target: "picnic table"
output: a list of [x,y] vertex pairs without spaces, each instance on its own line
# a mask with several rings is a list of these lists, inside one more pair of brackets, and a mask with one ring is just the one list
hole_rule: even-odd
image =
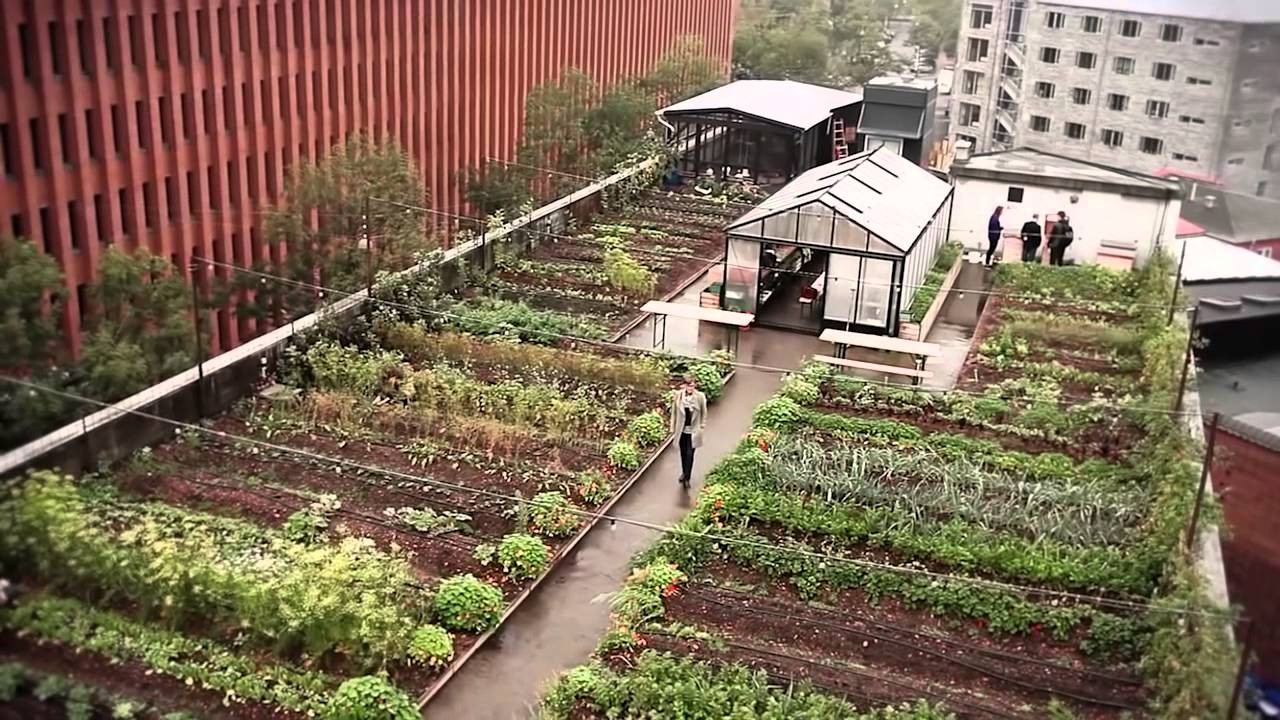
[[[938,344],[864,333],[858,333],[830,328],[822,331],[819,337],[820,341],[833,343],[835,350],[835,357],[815,356],[815,360],[830,364],[896,374],[912,377],[914,383],[918,384],[920,380],[932,376],[925,368],[927,358],[941,356],[941,348]],[[899,368],[890,365],[851,360],[846,357],[849,346],[862,347],[885,352],[907,354],[912,356],[915,362],[915,368]]]
[[669,315],[724,326],[728,332],[726,340],[730,350],[736,355],[738,350],[740,330],[749,326],[754,320],[754,314],[737,312],[699,306],[659,301],[649,301],[641,308],[642,312],[652,313],[655,317],[653,327],[653,348],[665,348],[666,330],[666,321]]

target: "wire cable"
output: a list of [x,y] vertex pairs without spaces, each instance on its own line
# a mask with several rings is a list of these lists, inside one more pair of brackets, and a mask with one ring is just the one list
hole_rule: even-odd
[[[594,521],[607,520],[661,533],[765,550],[787,552],[817,560],[844,563],[870,569],[903,574],[1027,595],[1058,598],[1075,602],[1120,610],[1161,612],[1178,615],[1233,618],[1234,613],[1184,609],[1119,599],[938,572],[922,568],[908,567],[811,551],[792,547],[780,547],[775,544],[735,538],[632,518],[570,507],[566,510],[582,518]],[[520,504],[528,502],[526,498],[388,469],[206,427],[200,424],[183,422],[136,409],[114,408],[108,403],[17,378],[0,375],[0,380],[35,391],[39,391],[186,429],[207,434],[221,439],[345,466],[360,470],[399,477],[403,479]]]

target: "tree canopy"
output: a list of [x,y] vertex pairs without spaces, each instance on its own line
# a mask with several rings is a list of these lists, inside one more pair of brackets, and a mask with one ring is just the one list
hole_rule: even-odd
[[894,68],[896,64],[885,40],[885,29],[898,4],[896,0],[745,0],[734,47],[735,73],[741,77],[768,79],[788,79],[841,86],[861,85],[870,79]]
[[53,344],[58,334],[56,323],[60,310],[63,276],[53,258],[43,254],[28,240],[0,235],[0,337],[6,338],[0,345],[0,368],[31,370],[41,369],[50,363],[57,349]]

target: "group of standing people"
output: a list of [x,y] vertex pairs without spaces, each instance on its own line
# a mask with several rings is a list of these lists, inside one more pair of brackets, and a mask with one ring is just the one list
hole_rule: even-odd
[[[1063,266],[1066,249],[1074,241],[1074,231],[1065,212],[1059,211],[1050,231],[1048,246],[1050,251],[1050,265]],[[1019,233],[1023,244],[1021,258],[1022,262],[1036,262],[1042,241],[1041,227],[1038,214],[1034,214],[1022,226]],[[1004,229],[1001,218],[1003,210],[1003,206],[997,206],[988,221],[988,237],[989,245],[985,261],[985,266],[992,267],[994,263],[994,256]]]

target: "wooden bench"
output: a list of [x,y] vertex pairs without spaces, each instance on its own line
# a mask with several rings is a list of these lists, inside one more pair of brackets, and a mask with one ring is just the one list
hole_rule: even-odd
[[652,313],[655,317],[653,327],[653,348],[665,348],[666,330],[666,321],[668,316],[675,316],[725,326],[728,335],[727,342],[730,350],[736,355],[738,350],[739,331],[749,326],[754,320],[754,314],[728,311],[720,309],[658,301],[649,301],[641,308],[642,312]]
[[[829,328],[820,333],[819,341],[834,343],[836,359],[846,360],[848,346],[864,347],[870,349],[911,355],[916,363],[916,370],[923,372],[927,358],[941,356],[941,348],[939,344],[863,333],[858,333]],[[912,375],[914,383],[918,384],[922,376]],[[895,366],[881,365],[880,368],[891,368]]]
[[860,369],[881,373],[910,377],[918,380],[932,378],[933,372],[926,370],[894,366],[820,355],[811,356],[811,360],[836,366]]

